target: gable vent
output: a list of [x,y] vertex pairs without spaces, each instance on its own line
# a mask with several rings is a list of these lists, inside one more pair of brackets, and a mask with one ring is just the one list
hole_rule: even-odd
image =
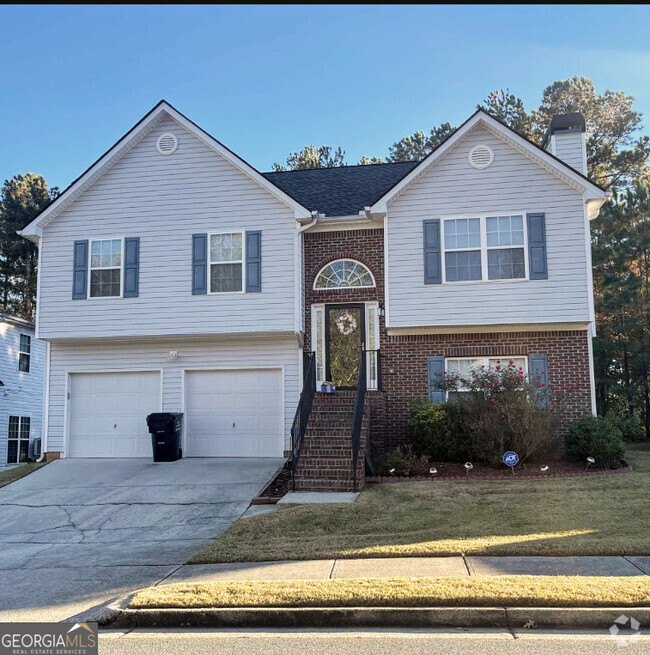
[[489,167],[493,162],[494,158],[494,154],[491,148],[486,145],[477,145],[471,149],[468,155],[469,164],[474,168],[480,170]]
[[163,133],[158,139],[156,143],[156,147],[158,151],[161,155],[169,155],[173,154],[176,150],[178,146],[178,142],[177,138],[174,134],[170,133]]

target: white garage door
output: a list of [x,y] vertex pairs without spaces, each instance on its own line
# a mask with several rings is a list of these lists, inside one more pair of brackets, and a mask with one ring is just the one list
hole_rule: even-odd
[[261,370],[195,371],[186,373],[186,444],[187,456],[202,457],[282,457],[283,450],[282,370]]
[[134,372],[130,373],[87,373],[70,375],[69,428],[69,457],[152,457],[151,439],[146,424],[146,415],[161,411],[160,372]]

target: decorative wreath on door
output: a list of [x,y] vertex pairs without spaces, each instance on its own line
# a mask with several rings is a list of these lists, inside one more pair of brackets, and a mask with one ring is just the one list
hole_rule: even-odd
[[357,322],[355,318],[348,310],[344,310],[346,311],[340,313],[338,317],[335,320],[335,324],[341,334],[345,336],[352,334],[357,327]]

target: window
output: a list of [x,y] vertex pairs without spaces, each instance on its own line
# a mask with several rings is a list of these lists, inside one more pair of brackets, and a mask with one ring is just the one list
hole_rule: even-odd
[[331,262],[322,269],[315,278],[314,289],[364,288],[375,287],[375,281],[370,271],[362,264],[353,260],[344,259]]
[[526,236],[524,226],[524,213],[515,214],[443,219],[444,231],[444,282],[465,282],[470,281],[526,279],[527,272]]
[[210,276],[210,293],[225,293],[242,292],[244,288],[244,244],[243,233],[225,233],[211,234],[209,246]]
[[[527,373],[527,357],[515,357],[507,356],[488,358],[450,358],[445,360],[446,372],[459,375],[465,378],[471,378],[474,371],[483,367],[498,370],[498,366],[502,369],[509,366],[511,360],[515,368],[522,368],[525,376]],[[469,387],[458,385],[458,392],[469,391]]]
[[482,280],[481,257],[481,234],[479,217],[468,219],[453,219],[444,221],[445,273],[445,278],[447,282]]
[[489,280],[525,278],[524,238],[523,215],[514,215],[512,216],[494,216],[486,218],[488,267],[488,276]]
[[26,417],[10,416],[8,426],[8,439],[7,464],[14,464],[27,461],[29,454],[30,424],[30,417]]
[[18,364],[20,372],[30,372],[31,348],[31,335],[20,334],[19,351],[19,362]]
[[90,297],[121,297],[121,279],[123,240],[119,239],[107,239],[91,241],[90,272],[90,278],[89,291]]

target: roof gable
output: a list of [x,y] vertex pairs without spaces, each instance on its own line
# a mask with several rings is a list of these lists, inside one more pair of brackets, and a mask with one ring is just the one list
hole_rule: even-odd
[[388,204],[392,201],[432,166],[438,162],[478,126],[481,126],[539,165],[558,177],[577,190],[585,194],[587,201],[598,201],[598,208],[607,197],[607,192],[564,162],[515,132],[506,125],[485,112],[479,109],[449,137],[372,205],[370,209],[371,213],[385,213]]
[[207,133],[165,101],[160,101],[157,105],[81,175],[68,186],[60,195],[19,233],[23,236],[38,242],[43,228],[107,172],[118,161],[137,144],[162,120],[167,117],[173,119],[197,138],[216,151],[232,164],[292,209],[297,218],[308,218],[312,213],[287,193],[265,177],[241,158]]

